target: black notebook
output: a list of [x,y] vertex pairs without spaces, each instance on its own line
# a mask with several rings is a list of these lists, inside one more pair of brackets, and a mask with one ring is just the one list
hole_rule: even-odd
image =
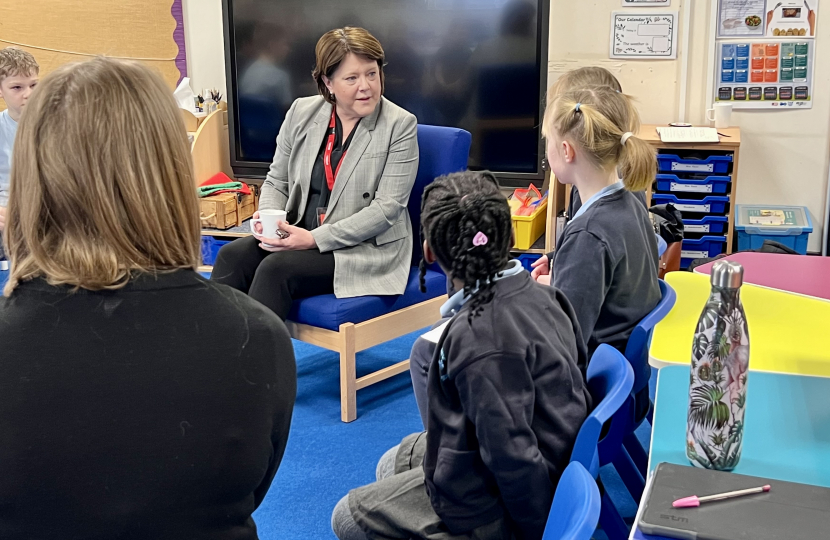
[[[656,469],[638,528],[644,533],[680,539],[699,540],[813,540],[830,537],[830,489],[816,486],[708,470],[661,462]],[[694,495],[702,496],[762,486],[771,484],[770,492],[749,495],[726,500],[706,503],[694,508],[672,508],[674,500]]]

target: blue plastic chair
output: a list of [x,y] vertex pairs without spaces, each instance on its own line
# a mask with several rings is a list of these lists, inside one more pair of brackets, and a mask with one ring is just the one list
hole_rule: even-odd
[[562,474],[556,490],[542,540],[590,540],[596,529],[600,514],[600,493],[595,480],[580,462],[571,462]]
[[657,239],[658,247],[658,257],[662,257],[665,252],[667,249],[668,245],[664,239],[659,235],[656,235]]
[[409,361],[406,360],[359,378],[356,377],[356,353],[431,325],[440,319],[440,306],[446,299],[447,280],[444,274],[434,269],[428,270],[426,276],[426,294],[419,291],[418,266],[421,251],[418,241],[420,226],[420,208],[423,191],[436,177],[455,172],[466,170],[471,142],[470,132],[455,128],[418,125],[419,167],[408,205],[408,210],[415,238],[408,281],[404,294],[396,296],[371,296],[337,299],[334,294],[316,296],[295,301],[288,318],[288,328],[295,339],[338,352],[340,357],[341,420],[351,422],[357,418],[356,394],[358,390],[409,370]]
[[[657,306],[635,327],[626,345],[625,356],[632,366],[639,366],[648,363],[649,349],[654,328],[672,309],[676,301],[676,293],[665,281],[659,280],[661,299]],[[642,419],[632,419],[632,424],[624,439],[624,447],[631,459],[635,469],[629,470],[625,465],[616,468],[631,495],[638,501],[644,488],[648,462],[648,453],[642,446],[634,433]],[[634,388],[641,388],[649,382],[641,377],[634,382]],[[649,411],[648,421],[651,422],[651,411]]]
[[[622,442],[630,427],[631,397],[634,381],[634,371],[624,356],[610,345],[602,344],[596,350],[589,363],[587,374],[587,384],[596,406],[580,428],[570,460],[580,462],[594,478],[598,478],[600,466],[613,462],[621,455],[627,458]],[[627,527],[606,493],[601,496],[600,524],[611,540],[627,537]],[[607,424],[606,431],[603,435],[603,426]]]

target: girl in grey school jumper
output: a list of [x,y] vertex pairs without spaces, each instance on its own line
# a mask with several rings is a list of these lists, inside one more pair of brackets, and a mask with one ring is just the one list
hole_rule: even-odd
[[413,434],[382,456],[376,469],[377,482],[351,491],[334,509],[331,526],[340,540],[428,539],[433,540],[538,540],[542,537],[556,485],[569,460],[575,438],[592,405],[584,379],[587,356],[574,311],[562,292],[537,284],[517,261],[508,261],[513,240],[510,210],[491,173],[465,172],[439,178],[425,190],[422,203],[424,263],[438,262],[458,291],[446,304],[458,310],[444,330],[429,368],[427,433]]
[[[657,274],[658,262],[656,237],[645,207],[632,192],[643,191],[651,185],[656,175],[655,152],[651,145],[634,135],[639,129],[639,117],[629,97],[606,86],[597,86],[565,92],[554,97],[548,105],[543,122],[543,133],[547,141],[547,156],[552,171],[560,182],[578,187],[584,203],[566,227],[556,249],[550,273],[541,265],[534,271],[537,281],[550,283],[566,295],[574,307],[590,356],[600,344],[607,343],[624,353],[631,331],[657,304],[661,297]],[[637,419],[644,417],[649,407],[648,386],[651,370],[646,357],[634,361],[636,408]],[[618,180],[618,169],[623,181]]]

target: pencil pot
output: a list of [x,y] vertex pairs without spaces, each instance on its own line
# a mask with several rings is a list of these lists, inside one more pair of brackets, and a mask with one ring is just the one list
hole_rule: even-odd
[[693,466],[730,472],[739,463],[742,447],[747,390],[749,354],[749,338],[745,314],[740,298],[743,270],[740,264],[729,261],[719,261],[714,265],[711,275],[712,291],[697,325],[692,349],[688,415],[687,420],[686,455]]

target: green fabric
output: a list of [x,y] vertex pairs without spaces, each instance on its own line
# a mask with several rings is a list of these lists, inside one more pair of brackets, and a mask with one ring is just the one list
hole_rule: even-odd
[[219,191],[230,190],[239,190],[243,187],[241,182],[229,182],[227,183],[210,185],[197,188],[197,193],[199,197],[205,197],[213,194]]

